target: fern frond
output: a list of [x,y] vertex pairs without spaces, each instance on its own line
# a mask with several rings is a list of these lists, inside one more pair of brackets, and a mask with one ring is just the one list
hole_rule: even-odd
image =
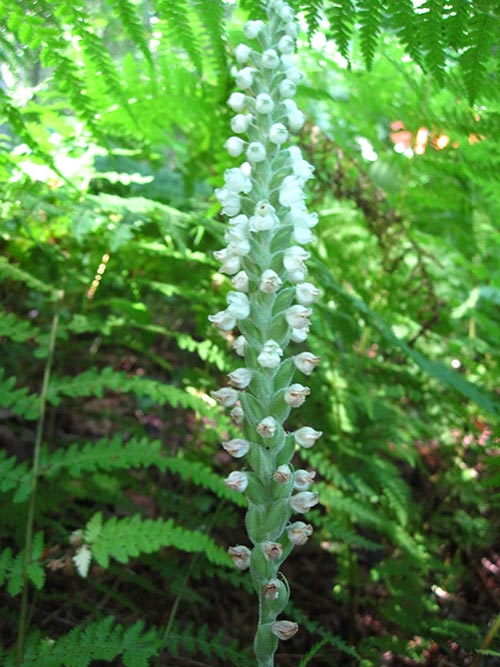
[[6,451],[0,451],[0,492],[7,493],[14,491],[13,500],[14,503],[24,502],[30,496],[31,482],[31,473],[27,462],[23,462],[19,464],[15,456],[8,457]]
[[424,49],[425,64],[429,71],[436,76],[437,80],[443,82],[445,63],[445,46],[444,39],[445,35],[444,10],[444,0],[427,0],[420,8],[419,7],[422,44]]
[[470,23],[469,24],[472,7],[471,3],[460,0],[451,0],[447,3],[448,9],[448,14],[446,18],[446,26],[447,44],[452,48],[456,50],[461,49],[464,45],[464,41],[466,36],[469,31]]
[[39,334],[39,330],[30,322],[25,319],[19,318],[15,313],[7,312],[0,310],[0,338],[8,338],[15,342],[25,342],[35,337]]
[[196,38],[193,28],[189,19],[190,13],[186,0],[176,0],[174,3],[169,0],[155,0],[154,5],[158,14],[158,17],[164,21],[166,32],[172,44],[183,49],[193,64],[196,70],[200,75],[203,71],[203,61],[201,45],[198,38]]
[[486,63],[492,58],[494,46],[498,40],[498,20],[493,13],[487,0],[476,0],[472,16],[468,16],[468,33],[466,39],[467,48],[460,58],[460,64],[467,92],[471,103],[477,98],[479,91],[484,88],[487,75]]
[[[14,555],[11,549],[7,548],[0,552],[0,586],[7,584],[7,591],[10,595],[15,596],[19,594],[23,589],[23,577],[25,554],[24,549]],[[27,576],[29,581],[39,590],[43,588],[45,580],[45,571],[41,559],[44,549],[44,536],[42,532],[38,532],[33,539],[30,561],[27,568]]]
[[96,525],[101,517],[98,513],[89,522],[92,534],[86,530],[85,535],[90,547],[94,559],[103,567],[107,568],[111,557],[123,563],[143,553],[153,553],[158,551],[163,547],[171,547],[190,553],[204,553],[207,559],[214,564],[225,567],[231,567],[231,561],[225,550],[220,547],[202,531],[186,529],[175,525],[172,519],[143,520],[140,516],[122,519],[112,518],[100,527]]
[[319,27],[321,19],[321,9],[323,4],[322,0],[308,0],[304,7],[304,14],[308,27],[308,31],[309,35],[313,35]]
[[400,40],[405,47],[408,53],[416,63],[420,64],[422,61],[420,32],[420,24],[414,11],[414,6],[411,0],[386,0],[387,9],[390,19],[390,24],[395,30]]
[[182,653],[195,654],[200,654],[213,664],[214,657],[227,663],[240,667],[253,667],[255,660],[248,650],[241,649],[235,640],[229,641],[223,629],[219,630],[214,636],[207,626],[200,627],[190,623],[185,628],[175,623],[169,636],[166,646],[169,655],[177,656]]
[[337,46],[342,56],[349,61],[349,47],[351,35],[354,23],[357,17],[355,5],[353,0],[336,0],[333,2],[329,3],[325,9],[325,13],[331,24],[331,30]]
[[46,294],[55,294],[57,290],[53,286],[37,279],[36,277],[20,268],[17,264],[10,263],[7,258],[0,256],[0,281],[5,280],[11,280],[22,283],[27,287]]
[[16,377],[4,377],[4,370],[0,367],[0,405],[5,409],[9,409],[12,413],[23,417],[28,420],[33,420],[37,418],[39,410],[39,399],[36,395],[30,394],[26,387],[16,388]]
[[199,21],[204,38],[205,57],[208,56],[216,74],[216,78],[211,82],[219,88],[226,89],[226,83],[228,70],[225,43],[224,6],[220,0],[193,0],[193,5]]
[[302,610],[291,603],[289,603],[289,608],[291,609],[293,616],[301,626],[305,627],[310,633],[316,634],[326,641],[326,643],[336,648],[342,652],[359,660],[360,656],[354,647],[350,646],[340,637],[331,633],[319,623],[310,619]]
[[378,37],[380,32],[383,12],[383,0],[358,0],[358,20],[360,24],[360,33],[362,53],[368,69],[372,66],[377,44]]
[[[146,631],[142,620],[127,628],[117,623],[114,617],[107,617],[84,626],[78,626],[62,637],[55,640],[36,632],[29,635],[23,659],[22,667],[88,667],[97,661],[110,662],[121,656],[120,663],[127,667],[148,667],[153,656],[157,655],[161,644],[158,632],[154,628]],[[13,667],[16,663],[14,654],[10,652],[5,658],[4,667]]]
[[124,27],[133,43],[138,47],[149,64],[153,67],[153,60],[151,52],[149,48],[145,33],[145,28],[143,22],[137,12],[134,4],[128,0],[113,0],[113,4],[116,8],[118,14]]
[[[111,439],[102,439],[94,443],[74,444],[67,448],[57,450],[52,454],[44,454],[40,474],[48,479],[56,477],[63,471],[69,470],[72,477],[78,478],[88,473],[104,470],[139,468],[153,466],[162,471],[169,471],[180,476],[184,480],[212,492],[221,498],[233,501],[236,505],[245,506],[245,500],[238,494],[231,491],[223,482],[221,477],[199,461],[191,461],[177,457],[170,457],[163,454],[161,442],[157,440],[141,439],[132,439],[125,443],[119,435]],[[14,478],[19,476],[18,467],[10,475],[10,488],[15,486]],[[0,462],[0,475],[3,468]]]

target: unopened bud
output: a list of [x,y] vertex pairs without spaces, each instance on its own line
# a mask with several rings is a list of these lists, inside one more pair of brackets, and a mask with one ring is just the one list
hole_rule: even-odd
[[238,471],[232,471],[229,475],[223,482],[231,489],[240,492],[244,492],[248,485],[248,474],[244,472]]
[[224,387],[216,391],[211,391],[210,394],[218,403],[224,407],[229,407],[235,404],[238,399],[239,392],[232,388],[228,387]]
[[283,620],[285,621],[279,621],[272,623],[271,628],[271,632],[277,637],[282,640],[287,640],[294,636],[298,632],[298,627],[297,623],[289,621]]
[[237,438],[227,441],[223,442],[222,445],[225,451],[235,458],[240,458],[246,455],[249,450],[250,446],[249,442],[243,439]]
[[312,534],[313,530],[312,526],[301,521],[299,521],[290,525],[287,529],[288,538],[293,545],[300,546],[304,545]]
[[228,548],[228,554],[232,559],[235,566],[239,569],[243,570],[247,569],[250,565],[250,561],[251,551],[246,546],[240,545]]
[[244,389],[248,386],[250,382],[252,377],[252,373],[249,369],[245,368],[239,368],[228,374],[229,381],[229,385],[230,384],[238,389]]
[[290,505],[295,512],[301,513],[305,513],[319,502],[319,494],[316,492],[312,492],[304,491],[294,495],[290,499]]
[[309,352],[304,352],[294,357],[294,363],[298,370],[302,372],[307,375],[310,375],[319,363],[320,361],[320,357],[316,356]]
[[243,423],[244,419],[244,412],[240,405],[233,407],[230,413],[230,416],[232,420],[235,424],[240,425]]
[[316,475],[315,471],[308,471],[303,469],[299,469],[294,472],[294,489],[298,491],[306,491],[313,482]]
[[305,401],[306,397],[310,394],[310,389],[298,383],[294,383],[288,387],[289,388],[285,391],[284,398],[285,402],[292,407],[296,408],[302,406]]
[[322,434],[322,432],[316,430],[310,427],[306,426],[299,429],[292,434],[296,443],[305,448],[311,448]]

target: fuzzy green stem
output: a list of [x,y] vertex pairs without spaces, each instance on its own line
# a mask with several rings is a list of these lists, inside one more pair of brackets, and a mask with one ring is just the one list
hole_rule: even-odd
[[[56,312],[53,316],[48,347],[48,353],[45,365],[39,404],[39,415],[36,433],[32,466],[31,485],[26,526],[24,560],[23,565],[22,584],[23,590],[22,595],[16,655],[16,663],[17,667],[21,666],[24,652],[24,648],[28,626],[28,569],[32,554],[32,547],[37,486],[40,469],[40,459],[48,391],[59,322],[59,307],[56,303]],[[61,291],[57,291],[56,297],[58,304],[65,294]]]

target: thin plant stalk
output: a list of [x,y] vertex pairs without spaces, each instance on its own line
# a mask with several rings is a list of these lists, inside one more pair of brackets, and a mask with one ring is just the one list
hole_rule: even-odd
[[[28,623],[28,599],[29,595],[28,582],[28,569],[31,558],[38,479],[40,471],[40,459],[45,420],[47,398],[54,355],[59,319],[59,308],[57,303],[55,313],[52,319],[47,356],[45,365],[39,404],[39,415],[37,425],[33,457],[31,477],[31,484],[26,525],[23,570],[23,585],[16,654],[16,666],[20,667],[22,663]],[[56,296],[58,303],[62,298],[64,293],[58,292]]]

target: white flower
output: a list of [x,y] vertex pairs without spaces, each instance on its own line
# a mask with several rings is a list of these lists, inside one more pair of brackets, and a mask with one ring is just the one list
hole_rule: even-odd
[[272,112],[275,106],[274,102],[270,95],[264,93],[260,93],[262,94],[257,95],[255,102],[255,106],[258,113],[265,114]]
[[236,59],[239,64],[245,64],[249,60],[252,50],[247,44],[241,43],[236,48],[234,52]]
[[317,431],[309,426],[304,426],[293,433],[293,438],[297,444],[306,449],[310,449],[315,443],[317,439],[323,435],[322,431]]
[[264,161],[266,158],[266,153],[265,148],[263,144],[259,142],[251,142],[248,147],[246,151],[246,157],[250,163],[256,163]]
[[[299,161],[303,159],[302,153],[299,147],[295,146],[289,146],[288,151],[292,164],[297,161]],[[284,100],[283,103],[289,113],[293,112],[293,111],[297,110],[296,103],[292,100]]]
[[269,133],[269,140],[273,143],[277,145],[281,145],[287,141],[289,135],[288,131],[285,126],[281,123],[276,123],[271,126]]
[[232,420],[236,425],[240,425],[243,423],[244,419],[244,413],[242,408],[238,405],[235,405],[230,412],[230,416]]
[[235,78],[237,86],[243,90],[248,89],[252,86],[254,79],[255,69],[251,67],[245,67],[237,72]]
[[248,485],[248,474],[244,472],[238,471],[232,471],[229,475],[223,482],[231,489],[240,492],[244,492]]
[[287,404],[294,408],[302,406],[305,401],[306,397],[310,394],[310,389],[304,386],[299,383],[294,383],[287,388],[284,395],[284,399]]
[[286,78],[293,83],[296,84],[302,79],[302,74],[298,68],[294,66],[293,66],[286,68],[285,74]]
[[238,134],[246,133],[254,117],[250,113],[246,114],[239,113],[231,119],[230,123],[232,131]]
[[311,353],[306,351],[301,353],[294,357],[294,363],[297,369],[304,373],[306,375],[310,375],[319,363],[320,361],[320,357],[316,356]]
[[284,620],[282,621],[276,621],[271,624],[271,632],[277,637],[282,640],[287,640],[293,637],[297,633],[298,629],[298,624],[294,622]]
[[239,271],[232,279],[232,284],[235,289],[241,292],[248,292],[249,281],[247,273],[244,271]]
[[[227,249],[229,255],[235,255],[239,257],[243,257],[249,254],[251,248],[249,240],[246,238],[234,238],[234,240],[229,243]],[[240,291],[246,291],[244,288]]]
[[[240,214],[236,216],[229,219],[228,222],[231,226],[244,225],[242,224],[248,223],[248,216],[247,216],[243,214]],[[241,171],[237,167],[236,171]]]
[[309,332],[309,327],[305,327],[301,329],[292,329],[291,333],[290,338],[291,341],[297,343],[301,343],[305,341]]
[[230,252],[226,252],[224,259],[220,261],[222,261],[222,265],[219,270],[222,273],[229,275],[233,275],[237,273],[240,269],[241,263],[240,257],[236,254]]
[[295,206],[302,206],[305,198],[305,195],[302,189],[302,181],[292,174],[285,177],[282,182],[280,189],[279,198],[280,203],[284,206],[290,207]]
[[278,49],[282,55],[289,55],[294,53],[295,48],[295,44],[293,39],[289,35],[285,35],[279,40],[278,45]]
[[294,225],[293,230],[293,237],[294,241],[300,244],[304,245],[310,243],[313,239],[313,234],[309,228],[298,225]]
[[257,358],[259,365],[265,368],[274,368],[279,365],[283,354],[283,351],[276,341],[272,339],[265,342]]
[[281,9],[279,13],[280,18],[288,22],[288,21],[292,21],[294,18],[294,14],[293,10],[289,5],[285,4]]
[[273,228],[278,221],[277,217],[275,214],[275,208],[266,200],[261,200],[256,204],[254,211],[255,215],[250,218],[249,225],[249,230],[255,232],[268,230]]
[[323,433],[321,431],[317,431],[310,427],[306,426],[299,429],[292,434],[296,443],[305,448],[311,448]]
[[230,331],[236,325],[236,321],[233,315],[227,311],[220,311],[215,314],[208,317],[209,320],[214,326],[223,331]]
[[279,87],[280,94],[284,98],[290,98],[294,96],[296,92],[296,84],[292,81],[288,79],[285,79],[280,82]]
[[269,560],[277,560],[281,558],[283,552],[282,547],[283,546],[279,543],[268,541],[264,541],[262,544],[262,549],[266,558]]
[[287,116],[288,124],[291,131],[297,132],[301,130],[305,122],[306,116],[299,110],[290,112]]
[[263,418],[256,428],[257,432],[264,438],[272,438],[275,434],[277,427],[277,423],[276,419],[271,416]]
[[243,29],[245,36],[249,39],[256,38],[265,26],[264,22],[261,20],[249,20],[245,25]]
[[242,172],[241,168],[226,169],[224,175],[225,189],[232,192],[248,194],[251,191],[252,187],[251,179]]
[[247,569],[250,565],[250,561],[251,551],[247,547],[240,545],[228,548],[228,553],[232,559],[235,566],[239,569],[243,570]]
[[238,214],[241,208],[241,200],[238,194],[225,188],[215,189],[215,195],[218,200],[222,206],[222,213],[228,216],[234,216]]
[[227,104],[236,112],[242,112],[245,107],[246,103],[246,95],[240,92],[233,92],[227,100]]
[[285,33],[291,37],[292,39],[296,39],[298,36],[299,31],[298,27],[296,23],[292,21],[291,21],[286,24],[285,29]]
[[238,368],[228,374],[229,380],[229,384],[239,389],[245,389],[249,384],[251,380],[252,376],[252,371],[246,368]]
[[241,139],[241,138],[233,136],[231,137],[225,142],[224,147],[227,151],[232,157],[237,157],[242,154],[246,142]]
[[303,469],[299,469],[294,472],[294,489],[298,491],[306,491],[313,482],[316,475],[315,471],[308,471]]
[[246,343],[246,339],[243,335],[239,335],[233,342],[232,347],[238,355],[243,357],[245,352]]
[[311,228],[317,225],[318,221],[318,217],[317,213],[309,213],[305,207],[301,208],[299,207],[289,212],[289,218],[293,225],[300,225],[306,227]]
[[321,290],[320,290],[312,284],[307,282],[296,285],[295,292],[296,298],[298,302],[302,305],[307,306],[311,304],[317,300],[321,293]]
[[269,9],[271,9],[277,12],[279,12],[281,9],[285,4],[284,0],[269,0],[268,5]]
[[283,282],[277,273],[271,269],[267,269],[262,273],[259,288],[262,292],[269,293],[273,293],[277,291]]
[[221,405],[224,407],[229,407],[234,405],[238,399],[239,393],[238,391],[229,387],[225,387],[215,391],[210,392],[211,396]]
[[235,458],[240,458],[246,455],[249,450],[250,446],[249,442],[243,439],[239,438],[234,438],[233,440],[226,441],[221,444],[225,451]]
[[294,305],[287,309],[285,313],[286,320],[291,327],[297,329],[301,329],[308,326],[309,322],[308,318],[312,314],[312,310],[301,305]]
[[262,66],[267,69],[275,69],[279,66],[280,62],[280,58],[277,52],[273,49],[268,49],[263,52],[262,57]]
[[291,543],[298,546],[304,545],[312,534],[313,530],[312,526],[301,521],[298,521],[288,526],[287,531],[288,537]]
[[285,251],[283,261],[284,267],[289,273],[289,278],[291,282],[297,283],[302,282],[307,272],[307,269],[305,265],[305,261],[310,258],[311,254],[299,246],[292,246]]
[[288,465],[284,464],[279,466],[274,473],[273,478],[277,483],[282,484],[288,483],[292,475],[292,471]]
[[319,502],[319,494],[316,492],[312,492],[304,491],[294,495],[290,499],[290,505],[295,512],[301,513],[305,513]]
[[227,312],[236,319],[246,319],[250,313],[250,303],[248,297],[244,294],[239,292],[231,291],[227,295],[227,299],[228,305]]
[[279,595],[280,586],[283,585],[276,579],[272,579],[265,584],[263,588],[263,595],[266,599],[271,600],[276,600]]

